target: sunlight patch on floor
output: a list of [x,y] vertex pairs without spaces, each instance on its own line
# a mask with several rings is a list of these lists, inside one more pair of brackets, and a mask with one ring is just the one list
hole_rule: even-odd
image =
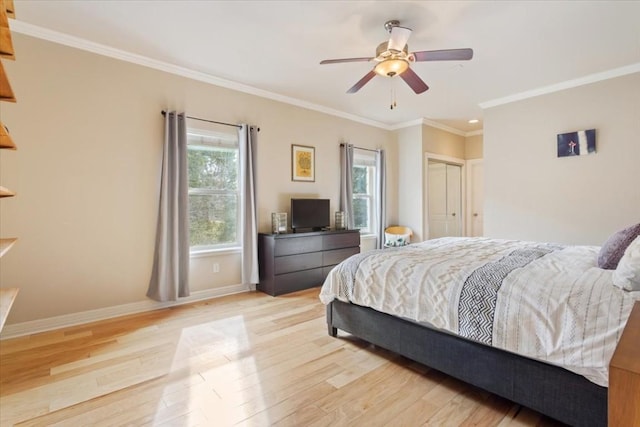
[[210,425],[225,426],[235,424],[253,415],[251,407],[264,407],[260,382],[254,378],[258,370],[253,356],[243,357],[238,356],[251,351],[251,341],[242,315],[230,317],[182,329],[176,341],[174,354],[169,373],[181,373],[176,380],[165,386],[152,424],[158,426],[167,424],[192,425]]

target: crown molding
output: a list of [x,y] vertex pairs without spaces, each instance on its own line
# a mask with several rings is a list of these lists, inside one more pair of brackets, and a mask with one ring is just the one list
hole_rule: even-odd
[[483,129],[482,129],[474,131],[468,132],[464,135],[467,137],[479,135],[483,135]]
[[640,72],[640,63],[636,63],[630,65],[589,75],[579,78],[531,90],[484,102],[479,104],[482,109],[486,109],[518,101],[538,96],[552,93],[601,81],[623,76]]
[[123,61],[221,87],[273,100],[345,119],[385,130],[392,131],[416,125],[426,125],[446,131],[461,136],[466,136],[465,132],[441,124],[424,118],[402,123],[391,125],[380,122],[299,99],[279,94],[221,78],[215,76],[137,54],[118,49],[77,37],[14,19],[10,19],[11,30],[18,33]]
[[[9,19],[11,30],[15,32],[120,60],[222,87],[288,104],[315,111],[386,130],[392,131],[417,125],[426,125],[458,135],[467,137],[481,134],[483,130],[468,132],[464,132],[425,118],[415,120],[392,125],[387,124],[295,98],[275,93],[186,68],[140,55],[132,53],[38,26],[14,19]],[[640,63],[635,63],[630,65],[539,88],[480,103],[480,108],[485,109],[588,84],[635,73],[640,72]]]
[[389,125],[338,110],[295,98],[286,96],[221,78],[215,76],[137,54],[110,47],[105,45],[17,20],[11,19],[10,23],[11,31],[48,41],[135,64],[180,76],[245,93],[300,107],[386,130],[391,130]]
[[422,118],[414,120],[400,123],[390,126],[388,130],[397,130],[414,126],[423,125],[429,126],[438,129],[457,135],[465,137],[475,135],[482,134],[482,130],[469,132],[465,132],[442,124],[425,118]]
[[466,133],[457,129],[447,126],[431,120],[424,118],[423,119],[423,125],[425,125],[438,129],[457,135],[462,136],[466,136]]
[[393,131],[402,129],[414,126],[422,125],[424,119],[420,118],[421,119],[417,119],[392,125],[389,126],[389,130]]

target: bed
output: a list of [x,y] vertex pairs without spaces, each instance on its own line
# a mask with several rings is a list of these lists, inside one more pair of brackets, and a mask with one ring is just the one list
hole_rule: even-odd
[[328,333],[334,337],[341,330],[571,425],[590,426],[607,426],[608,365],[636,300],[640,299],[640,292],[631,292],[612,285],[612,271],[597,268],[598,246],[567,246],[545,243],[479,238],[442,238],[398,248],[390,248],[362,253],[345,260],[330,272],[320,292],[320,298],[327,306]]

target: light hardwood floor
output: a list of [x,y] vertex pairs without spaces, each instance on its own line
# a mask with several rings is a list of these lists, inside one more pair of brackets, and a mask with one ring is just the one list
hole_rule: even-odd
[[467,425],[488,426],[549,426],[560,425],[546,417],[352,337],[341,331],[338,339],[327,336],[324,307],[319,301],[318,288],[275,298],[258,292],[242,294],[13,339],[0,341],[0,426],[120,426],[124,425],[189,426],[377,426]]

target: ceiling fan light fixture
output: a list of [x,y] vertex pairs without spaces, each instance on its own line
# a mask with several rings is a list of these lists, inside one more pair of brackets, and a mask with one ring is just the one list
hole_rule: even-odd
[[[376,65],[353,86],[346,93],[356,93],[366,84],[377,75],[384,77],[394,77],[399,75],[404,82],[417,94],[423,93],[430,88],[410,67],[411,63],[433,61],[453,61],[470,60],[473,56],[473,50],[469,48],[420,51],[410,52],[407,42],[412,32],[411,28],[400,27],[400,22],[396,20],[390,20],[385,23],[385,29],[391,34],[388,40],[377,45],[375,57],[364,57],[322,60],[319,64],[329,64],[349,62],[366,62],[375,61]],[[394,100],[391,105],[395,107]]]
[[375,66],[374,71],[378,74],[382,76],[387,76],[392,77],[396,75],[400,75],[409,68],[409,63],[406,59],[390,58],[384,60],[380,62]]

